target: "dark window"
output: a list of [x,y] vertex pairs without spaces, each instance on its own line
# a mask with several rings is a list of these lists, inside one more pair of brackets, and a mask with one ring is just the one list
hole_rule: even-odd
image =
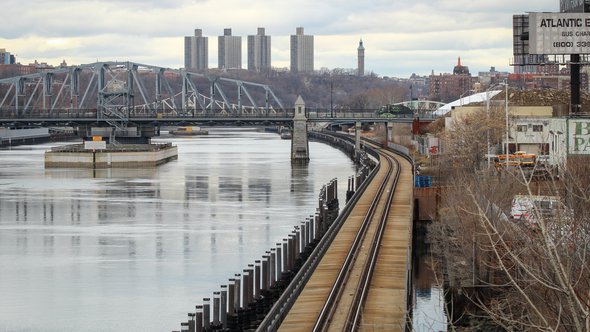
[[543,125],[534,125],[532,126],[533,132],[542,132],[543,130]]
[[527,126],[525,125],[517,125],[517,129],[516,127],[517,132],[526,132],[527,130]]

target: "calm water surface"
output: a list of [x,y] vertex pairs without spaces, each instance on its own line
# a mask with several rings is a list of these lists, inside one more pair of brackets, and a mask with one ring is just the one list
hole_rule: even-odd
[[181,329],[179,323],[205,297],[209,297],[235,273],[239,272],[287,235],[298,224],[315,211],[319,188],[333,178],[339,178],[339,198],[343,207],[347,177],[354,174],[354,165],[343,153],[324,144],[310,142],[311,162],[307,167],[292,167],[290,163],[290,140],[280,140],[278,135],[243,129],[213,129],[208,136],[162,139],[178,145],[179,159],[153,169],[118,169],[93,171],[85,169],[43,169],[43,153],[55,144],[19,147],[0,151],[0,331],[168,331]]
[[427,236],[429,225],[423,222],[414,223],[413,250],[413,260],[412,264],[413,270],[413,286],[412,331],[419,332],[436,332],[448,330],[448,322],[445,311],[445,304],[444,291],[442,285],[442,277],[436,275],[433,269],[435,265],[431,252],[430,245],[427,241]]

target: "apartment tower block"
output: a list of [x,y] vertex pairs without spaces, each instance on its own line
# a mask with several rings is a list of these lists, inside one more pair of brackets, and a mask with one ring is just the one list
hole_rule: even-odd
[[248,70],[260,72],[260,71],[271,70],[271,37],[266,35],[265,34],[265,29],[259,27],[257,31],[257,35],[248,35]]
[[291,51],[290,60],[290,69],[292,73],[303,72],[309,73],[314,71],[314,35],[304,35],[304,27],[296,27],[296,35],[291,35],[290,40],[290,47]]
[[218,69],[242,69],[242,52],[241,36],[232,36],[231,28],[225,28],[224,31],[224,35],[218,37]]
[[202,29],[195,29],[194,36],[186,36],[184,42],[184,68],[187,70],[202,70],[208,68],[208,37],[202,37]]

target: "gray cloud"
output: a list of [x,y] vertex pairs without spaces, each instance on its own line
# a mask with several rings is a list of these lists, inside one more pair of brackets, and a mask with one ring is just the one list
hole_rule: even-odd
[[511,33],[512,15],[532,11],[558,11],[558,0],[488,1],[458,0],[372,0],[368,1],[334,0],[315,1],[309,0],[292,1],[254,0],[247,3],[235,0],[110,0],[78,1],[4,0],[0,20],[3,25],[0,35],[0,48],[6,48],[19,55],[19,59],[26,63],[37,59],[54,63],[65,59],[71,63],[88,63],[97,59],[146,62],[161,66],[178,67],[183,63],[182,36],[191,35],[194,28],[201,28],[210,39],[210,67],[216,64],[216,38],[227,27],[231,27],[234,35],[244,36],[255,33],[258,26],[266,27],[266,32],[273,37],[273,66],[288,66],[289,35],[294,33],[297,26],[304,26],[307,34],[315,35],[316,67],[332,67],[351,68],[356,67],[356,48],[359,38],[364,38],[366,50],[366,68],[382,75],[405,76],[413,72],[426,75],[432,69],[449,71],[459,55],[474,69],[484,70],[493,65],[503,70],[510,70],[508,60],[511,56]]

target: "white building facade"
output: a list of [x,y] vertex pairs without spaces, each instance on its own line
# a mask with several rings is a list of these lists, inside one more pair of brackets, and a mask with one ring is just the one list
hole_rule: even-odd
[[518,150],[534,153],[546,159],[547,164],[554,166],[563,166],[567,161],[568,156],[590,156],[590,118],[567,117],[553,118],[529,118],[523,117],[511,119],[510,130],[510,137],[509,144]]

